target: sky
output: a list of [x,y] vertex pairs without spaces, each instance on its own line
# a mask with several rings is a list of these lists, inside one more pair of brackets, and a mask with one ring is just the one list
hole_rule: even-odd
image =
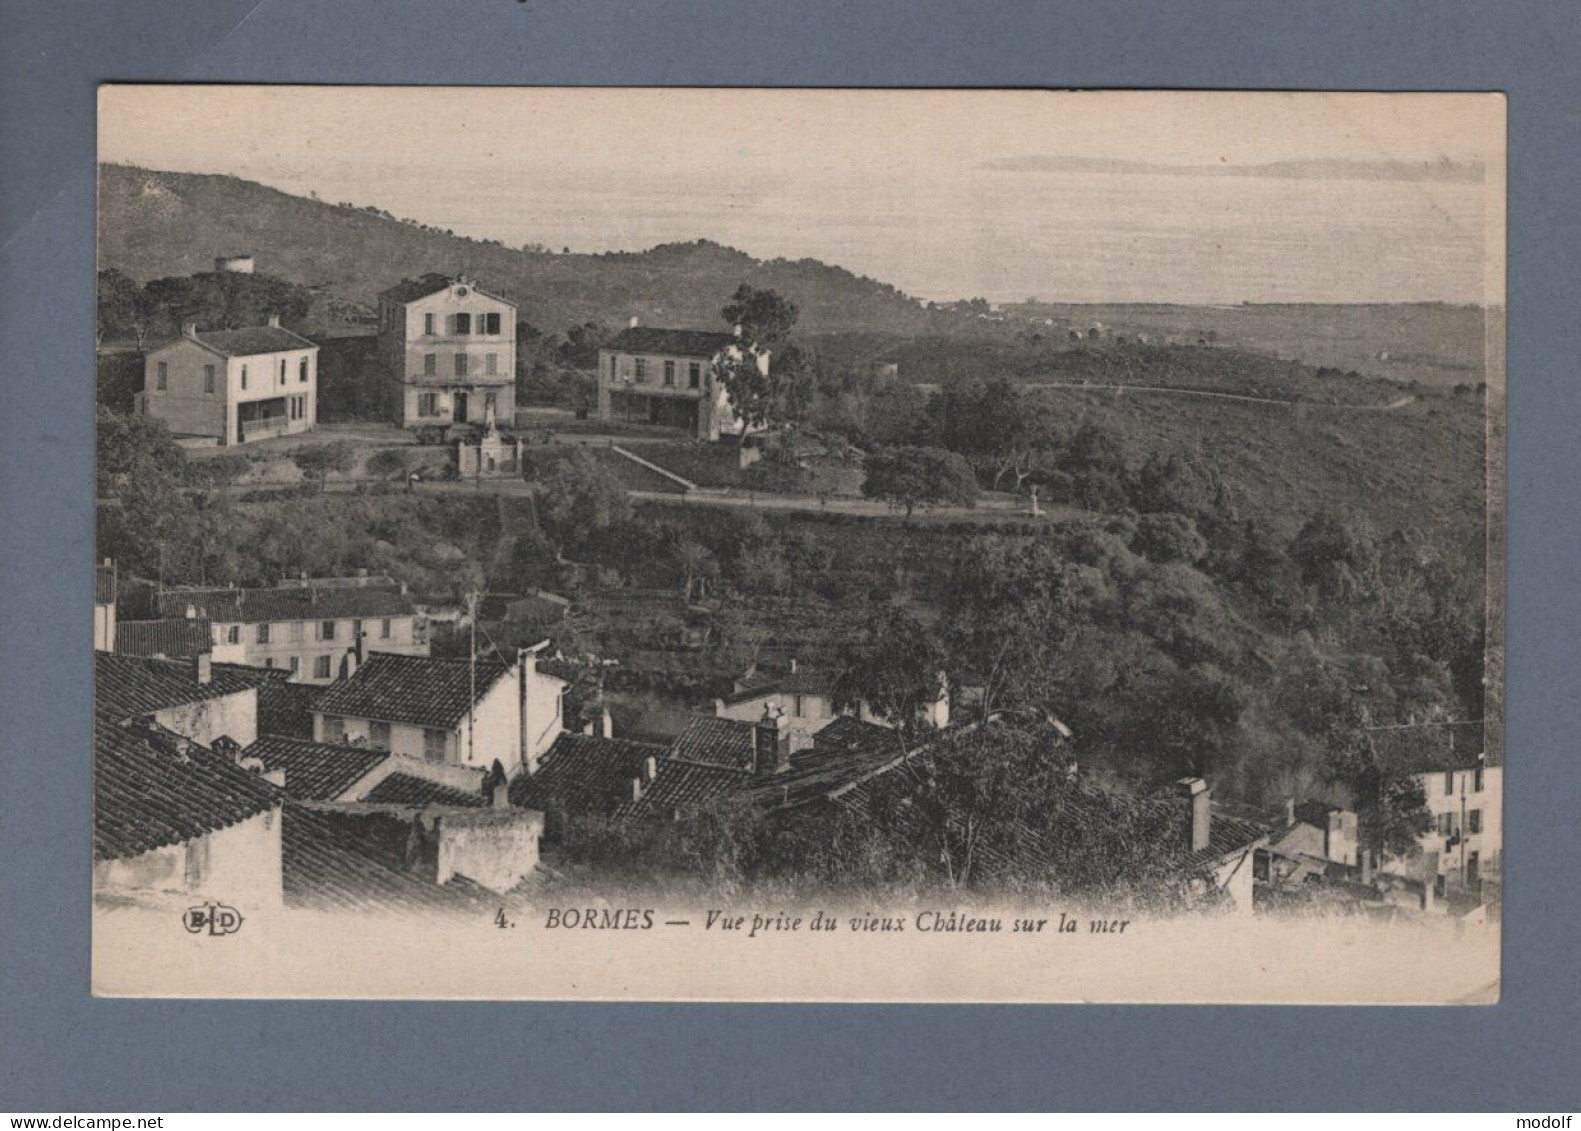
[[164,170],[231,174],[298,194],[380,208],[465,235],[593,252],[708,238],[763,258],[815,258],[885,281],[921,298],[1104,302],[1477,302],[1502,292],[1504,105],[1493,95],[976,91],[717,90],[228,86],[101,87],[100,159]]

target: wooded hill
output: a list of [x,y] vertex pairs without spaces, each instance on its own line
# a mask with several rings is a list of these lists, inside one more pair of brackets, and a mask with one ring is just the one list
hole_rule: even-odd
[[709,241],[669,244],[634,253],[570,254],[522,250],[408,223],[366,207],[349,207],[295,196],[232,176],[174,173],[109,164],[99,166],[99,267],[117,267],[139,282],[212,270],[214,256],[252,252],[259,271],[321,289],[335,299],[371,306],[379,290],[426,272],[468,272],[519,305],[521,317],[538,327],[558,332],[589,320],[617,324],[634,315],[651,324],[712,326],[719,323],[721,304],[743,283],[774,289],[799,305],[801,330],[814,333],[859,329],[911,333],[965,321],[961,316],[931,311],[890,285],[812,259],[764,261]]

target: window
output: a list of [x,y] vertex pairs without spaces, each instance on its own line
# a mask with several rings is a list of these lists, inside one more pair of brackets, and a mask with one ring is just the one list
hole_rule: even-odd
[[676,380],[676,369],[675,362],[671,360],[665,360],[663,363],[663,382],[666,387],[674,387]]
[[319,640],[323,641],[331,641],[335,639],[336,633],[336,621],[331,619],[320,622]]
[[1440,873],[1435,876],[1434,885],[1435,897],[1441,899],[1445,897],[1447,893],[1447,878],[1445,874]]
[[300,642],[304,640],[305,632],[305,627],[304,622],[291,622],[289,637],[292,642]]
[[454,332],[458,335],[466,335],[471,333],[471,316],[467,313],[459,313],[454,316]]
[[287,359],[281,358],[279,364],[279,384],[283,386],[287,380]]
[[1467,831],[1471,834],[1478,834],[1482,832],[1482,814],[1480,809],[1471,809],[1467,815]]
[[618,378],[618,357],[611,354],[609,368],[609,375],[612,382]]
[[308,359],[304,358],[299,361],[299,383],[307,383],[309,376]]
[[369,729],[369,745],[377,749],[388,751],[391,747],[391,728],[390,723],[376,720],[370,720]]
[[501,315],[497,312],[492,312],[484,315],[485,329],[485,333],[492,335],[497,335],[501,333]]
[[231,625],[228,629],[227,638],[228,642],[232,644],[241,644],[241,630],[240,625]]
[[324,734],[323,741],[327,743],[342,743],[345,738],[344,720],[338,716],[324,716],[323,729]]
[[392,634],[392,622],[391,618],[384,618],[381,623],[380,635],[381,639],[390,639]]
[[288,658],[288,664],[290,672],[294,676],[298,674],[300,669],[300,656],[293,655]]
[[1453,819],[1452,814],[1446,812],[1439,815],[1439,833],[1446,837],[1451,835]]
[[435,314],[431,312],[424,315],[424,334],[427,336],[433,336],[435,332]]
[[416,617],[413,621],[413,643],[418,644],[426,644],[428,641],[428,632],[426,620]]
[[693,389],[700,389],[701,381],[701,367],[700,362],[689,362],[688,369],[688,375],[689,387]]
[[260,644],[266,644],[270,642],[270,625],[267,623],[261,623],[256,626],[256,641]]
[[1444,774],[1444,793],[1446,796],[1454,794],[1454,780],[1455,776],[1452,770]]
[[484,399],[484,403],[485,413],[497,411],[498,404],[497,399],[497,395],[494,391],[485,392]]
[[423,362],[423,371],[424,375],[429,376],[437,375],[437,355],[430,353],[424,355]]
[[331,675],[331,657],[328,655],[321,655],[314,658],[314,677],[318,679],[328,679]]
[[486,363],[485,370],[487,374],[492,375],[497,374],[498,370],[498,356],[494,353],[488,353],[485,359]]
[[794,696],[793,707],[793,715],[799,718],[804,716],[804,709],[803,696],[799,694]]
[[263,665],[265,669],[273,669],[275,665],[273,657],[266,657]]
[[633,360],[635,380],[640,383],[645,381],[646,371],[646,359],[638,357]]
[[1467,883],[1477,883],[1480,878],[1480,857],[1478,852],[1472,851],[1467,855],[1466,874]]
[[1479,766],[1474,770],[1473,777],[1473,792],[1482,792],[1484,788],[1484,768]]
[[454,357],[454,375],[458,377],[465,377],[468,373],[468,355],[464,353],[457,353]]
[[160,361],[157,365],[156,389],[162,391],[166,390],[168,385],[168,364]]
[[204,390],[205,394],[213,394],[216,390],[216,373],[214,364],[204,365]]
[[240,387],[245,391],[248,387],[248,369],[246,365],[242,365],[240,372]]
[[418,404],[418,416],[438,416],[438,398],[436,393],[427,393],[419,395]]
[[432,728],[424,728],[424,758],[433,761],[443,761],[446,753],[446,740],[448,736],[446,731]]

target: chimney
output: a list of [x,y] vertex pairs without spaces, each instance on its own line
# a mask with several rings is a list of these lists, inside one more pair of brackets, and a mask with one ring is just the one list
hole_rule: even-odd
[[346,650],[341,665],[341,678],[349,679],[354,675],[360,664],[360,648],[355,645]]
[[267,325],[272,328],[280,328],[280,317],[278,313],[273,313],[268,316]]
[[1188,850],[1195,853],[1208,847],[1211,827],[1211,791],[1207,783],[1199,777],[1187,777],[1179,780],[1176,784],[1181,796],[1187,799],[1189,805]]
[[789,670],[790,674],[796,674],[798,669],[797,659],[794,656],[789,659]]
[[495,809],[509,808],[508,778],[501,762],[495,758],[482,783],[482,791],[485,803],[489,807]]
[[642,777],[641,779],[644,784],[650,784],[656,779],[657,773],[657,757],[650,755],[644,761],[642,768]]
[[601,707],[597,727],[597,733],[599,737],[607,739],[613,738],[613,723],[611,713],[607,707]]
[[1294,796],[1286,797],[1285,806],[1285,823],[1288,825],[1294,825],[1296,821],[1296,801]]
[[635,315],[630,317],[628,324],[628,328],[637,328],[640,323],[640,318]]
[[775,708],[766,704],[763,717],[754,725],[753,738],[753,772],[761,777],[786,772],[790,767],[791,740],[789,721],[782,708]]
[[194,680],[200,685],[208,685],[212,680],[212,655],[208,652],[198,653],[193,662]]
[[642,776],[632,778],[632,802],[637,802],[641,800],[644,790],[644,784]]
[[195,338],[197,334],[197,325],[196,321],[183,321],[181,328],[182,337],[190,339]]
[[736,322],[732,328],[733,336],[738,339],[743,338],[744,330],[742,323]]

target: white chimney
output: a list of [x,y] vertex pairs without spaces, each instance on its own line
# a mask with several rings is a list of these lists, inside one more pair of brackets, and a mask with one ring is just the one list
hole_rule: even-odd
[[607,707],[601,707],[597,727],[597,733],[599,737],[607,739],[613,738],[613,723],[611,714]]
[[655,756],[650,755],[645,760],[643,764],[642,779],[644,783],[650,784],[656,779],[657,771],[657,760]]
[[1286,799],[1285,806],[1285,820],[1287,825],[1294,825],[1296,821],[1296,799],[1292,796]]
[[181,329],[181,333],[184,338],[195,338],[197,334],[197,325],[196,321],[183,321]]
[[268,316],[267,323],[269,327],[276,328],[280,328],[280,317],[278,313],[273,313]]
[[200,685],[208,685],[212,680],[212,655],[208,651],[199,654],[194,658],[193,667],[195,681]]
[[1195,853],[1208,848],[1211,829],[1211,791],[1207,783],[1200,777],[1187,777],[1179,780],[1176,784],[1181,796],[1187,799],[1189,807],[1188,833],[1188,851]]
[[634,315],[630,317],[628,324],[628,328],[636,328],[640,325],[640,320],[639,316]]
[[734,324],[732,330],[733,336],[739,339],[743,337],[744,331],[743,325],[739,322]]

